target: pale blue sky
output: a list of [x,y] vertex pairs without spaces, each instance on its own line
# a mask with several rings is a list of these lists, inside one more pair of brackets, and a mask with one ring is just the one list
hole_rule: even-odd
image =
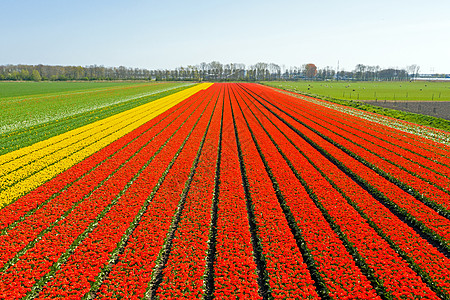
[[291,66],[313,62],[319,67],[331,66],[335,68],[339,59],[341,68],[351,71],[358,63],[388,67],[404,67],[411,64],[421,65],[421,73],[437,72],[450,73],[450,0],[407,1],[399,0],[357,1],[305,0],[251,1],[239,0],[217,1],[156,1],[134,0],[127,1],[105,0],[0,0],[0,64],[5,64],[96,65],[152,68],[171,68],[215,60],[225,63],[231,62],[253,64],[262,61]]

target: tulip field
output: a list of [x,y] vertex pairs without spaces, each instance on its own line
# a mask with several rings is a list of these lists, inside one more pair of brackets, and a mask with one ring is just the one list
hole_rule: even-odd
[[[202,83],[188,87],[161,98],[67,130],[0,155],[0,299],[450,299],[450,145],[444,141],[450,133],[404,122],[397,126],[388,118],[368,113],[364,117],[355,112],[324,101],[253,83]],[[422,130],[442,138],[438,140],[419,134]]]

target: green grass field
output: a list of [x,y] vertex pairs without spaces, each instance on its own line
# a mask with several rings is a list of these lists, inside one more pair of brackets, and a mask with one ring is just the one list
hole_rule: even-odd
[[73,92],[78,91],[107,88],[125,86],[138,85],[143,83],[137,82],[98,82],[94,81],[90,82],[57,82],[59,81],[51,82],[2,82],[0,80],[0,99],[11,97],[36,96],[41,95],[47,95],[53,93]]
[[450,101],[450,82],[424,82],[420,81],[410,82],[406,81],[400,82],[371,82],[319,81],[300,81],[296,82],[263,82],[263,84],[296,92],[305,93],[322,97],[329,97],[338,99],[353,100],[385,100],[408,101]]
[[[74,82],[61,85],[58,93],[54,88],[50,93],[0,98],[0,104],[2,108],[0,112],[0,155],[23,147],[104,118],[155,100],[182,90],[193,85],[190,83],[182,83],[166,82],[162,83],[148,82],[138,84],[134,83],[114,85],[106,88],[102,82],[92,84],[90,89],[83,83]],[[38,91],[39,87],[28,88],[30,83],[21,81],[13,86],[8,86],[10,94],[20,94],[21,83],[27,92]],[[4,83],[0,82],[0,91],[2,88]],[[42,83],[45,89],[47,83]],[[70,84],[75,84],[71,89]],[[79,89],[84,86],[84,90]]]

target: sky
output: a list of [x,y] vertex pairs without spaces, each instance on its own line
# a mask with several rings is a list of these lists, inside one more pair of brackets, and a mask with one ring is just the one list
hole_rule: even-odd
[[259,62],[275,63],[281,66],[300,66],[307,63],[314,63],[320,68],[328,66],[336,69],[339,60],[340,70],[353,70],[357,64],[376,66],[404,68],[409,65],[415,64],[420,66],[420,73],[450,73],[450,0],[376,0],[342,1],[330,0],[276,0],[177,1],[129,0],[0,0],[0,64],[96,65],[133,67],[152,69],[167,69],[215,61],[223,63],[242,63],[249,65]]

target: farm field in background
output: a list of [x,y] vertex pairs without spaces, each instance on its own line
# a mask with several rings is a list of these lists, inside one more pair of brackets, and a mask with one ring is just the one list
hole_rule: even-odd
[[[116,96],[100,103],[131,104],[104,114],[93,122],[92,118],[76,119],[75,124],[50,122],[56,133],[50,137],[28,138],[27,147],[8,148],[0,158],[0,299],[326,299],[450,299],[450,145],[438,141],[450,140],[450,133],[387,118],[257,84],[243,83],[205,83],[186,86],[169,84],[165,92],[155,93],[162,85],[128,87],[146,100],[115,86],[107,93]],[[67,94],[77,106],[88,103],[89,96]],[[28,135],[24,128],[3,136],[5,140]]]
[[280,88],[290,90],[295,92],[304,93],[325,97],[348,100],[376,100],[381,101],[385,100],[408,101],[450,101],[450,82],[398,81],[382,81],[378,82],[370,81],[362,81],[358,82],[348,81],[308,81],[286,82],[270,82],[263,82],[267,85]]
[[123,87],[137,85],[147,85],[150,83],[123,81],[125,82],[115,81],[89,81],[83,82],[77,81],[73,82],[67,81],[51,81],[35,82],[25,81],[21,82],[9,81],[0,81],[0,99],[12,97],[35,96],[46,96],[53,93],[57,94],[66,93],[72,93],[78,91],[101,89],[106,89],[116,87]]
[[9,94],[17,94],[23,86],[25,93],[33,91],[33,95],[9,97],[0,97],[0,104],[3,108],[0,112],[0,155],[15,150],[93,122],[180,91],[192,85],[191,83],[128,83],[80,82],[66,83],[44,82],[35,83],[23,82],[0,82],[0,90],[9,89]]

